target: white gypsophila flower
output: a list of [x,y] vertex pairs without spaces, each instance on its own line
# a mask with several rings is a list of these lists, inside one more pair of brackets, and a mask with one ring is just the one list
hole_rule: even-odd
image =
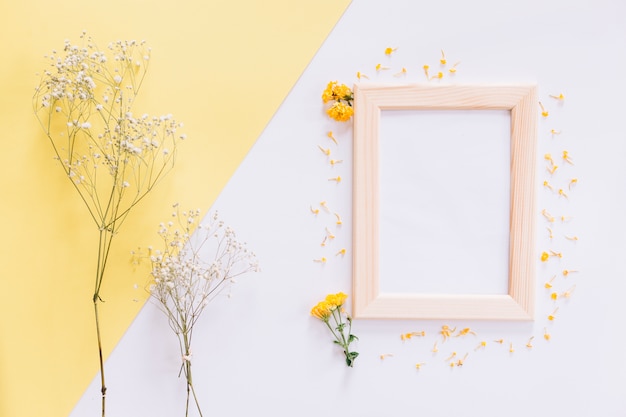
[[[234,232],[229,228],[222,228],[222,222],[217,222],[215,217],[212,223],[202,228],[195,228],[194,240],[190,241],[191,234],[188,230],[194,225],[198,225],[201,210],[195,209],[187,212],[175,213],[181,227],[185,229],[164,233],[160,224],[159,234],[164,238],[169,254],[160,262],[153,262],[154,267],[152,274],[154,279],[162,279],[164,275],[164,268],[166,264],[170,279],[163,282],[172,282],[176,287],[156,285],[152,293],[155,299],[170,303],[169,312],[176,308],[184,308],[186,312],[178,311],[180,317],[185,316],[184,312],[197,316],[207,304],[208,300],[220,292],[221,288],[234,284],[234,277],[242,273],[255,271],[256,261],[243,245],[235,241]],[[214,259],[208,262],[203,258],[202,253],[213,253]],[[169,222],[167,229],[171,230],[173,222]],[[179,318],[173,317],[169,319],[176,321]],[[185,323],[179,323],[180,327]]]
[[[134,119],[133,114],[141,114],[142,110],[136,107],[137,96],[148,68],[149,49],[135,41],[119,41],[110,44],[110,50],[100,50],[92,40],[83,33],[78,44],[66,40],[61,48],[46,56],[39,85],[35,88],[32,102],[34,111],[39,123],[53,148],[54,159],[58,161],[92,216],[105,245],[98,245],[108,250],[101,252],[99,248],[94,303],[101,300],[98,295],[111,241],[117,239],[119,228],[125,221],[130,210],[135,208],[173,166],[175,150],[179,139],[170,133],[176,125],[174,119],[144,115],[141,122]],[[196,271],[192,268],[163,262],[167,256],[154,254],[152,260],[163,264],[155,283],[170,282],[176,290],[176,274],[183,273],[188,275],[182,282],[189,286]],[[174,250],[183,248],[180,242]],[[142,138],[148,138],[148,142],[142,143]]]

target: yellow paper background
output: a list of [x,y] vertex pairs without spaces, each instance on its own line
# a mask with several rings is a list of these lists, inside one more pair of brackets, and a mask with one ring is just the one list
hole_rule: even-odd
[[102,292],[102,314],[105,350],[108,355],[147,298],[141,287],[148,281],[146,268],[132,269],[129,250],[156,242],[156,225],[170,214],[170,203],[179,202],[185,207],[208,209],[347,6],[349,0],[320,0],[313,2],[295,2],[287,0],[179,2],[127,0],[100,2],[79,0],[0,2],[0,93],[0,118],[4,150],[0,154],[2,199],[0,220],[2,224],[0,280],[0,416],[67,416],[98,369],[92,297],[98,235],[83,205],[52,157],[52,150],[32,113],[31,100],[38,73],[44,66],[43,56],[53,49],[61,49],[65,38],[78,42],[81,31],[86,30],[101,47],[117,39],[146,39],[153,50],[150,69],[136,108],[136,113],[171,114],[184,123],[188,140],[180,146],[176,168],[132,214],[116,242]]

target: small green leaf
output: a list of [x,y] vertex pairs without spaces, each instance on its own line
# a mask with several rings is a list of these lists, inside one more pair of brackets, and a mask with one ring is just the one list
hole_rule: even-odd
[[346,362],[347,366],[353,367],[355,359],[359,356],[358,352],[345,352],[346,354]]
[[353,367],[354,363],[354,360],[358,357],[359,353],[358,352],[354,352],[344,351],[344,352],[346,356],[346,362],[347,366],[352,367]]

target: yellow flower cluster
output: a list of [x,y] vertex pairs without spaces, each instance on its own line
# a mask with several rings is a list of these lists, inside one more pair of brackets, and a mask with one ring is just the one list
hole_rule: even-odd
[[331,308],[330,304],[325,301],[321,301],[316,305],[312,308],[311,313],[314,317],[316,317],[321,320],[326,321],[328,320],[331,314]]
[[334,102],[331,107],[327,110],[327,114],[333,119],[339,121],[348,121],[354,113],[352,106],[353,96],[352,90],[344,84],[340,84],[336,81],[330,81],[322,94],[322,99],[324,103]]
[[338,308],[342,306],[348,297],[345,293],[341,292],[340,292],[336,294],[328,294],[325,300],[327,302],[333,306]]
[[319,319],[324,321],[328,321],[333,311],[341,307],[344,303],[348,296],[344,292],[340,292],[336,294],[330,294],[326,296],[325,300],[321,301],[311,309],[311,315]]
[[327,111],[327,113],[332,119],[343,122],[347,121],[351,118],[354,113],[354,111],[352,107],[342,102],[335,102]]
[[[325,299],[313,307],[311,311],[311,315],[323,321],[334,337],[334,343],[342,347],[345,357],[345,362],[347,366],[352,367],[356,358],[360,353],[351,351],[349,347],[351,343],[359,338],[351,333],[352,323],[352,318],[341,308],[348,297],[344,292],[327,295]],[[331,318],[334,323],[331,325]],[[346,321],[344,323],[344,316]]]
[[327,86],[322,95],[323,102],[327,103],[330,101],[337,101],[342,100],[350,102],[352,99],[352,91],[349,87],[344,84],[340,84],[336,81],[332,81],[334,82],[329,82]]

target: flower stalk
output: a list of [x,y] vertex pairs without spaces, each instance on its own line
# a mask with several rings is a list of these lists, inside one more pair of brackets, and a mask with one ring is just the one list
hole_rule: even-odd
[[194,388],[191,367],[191,332],[185,329],[182,334],[182,340],[184,345],[181,345],[181,352],[183,360],[181,367],[181,371],[184,372],[186,380],[186,392],[185,413],[185,417],[188,417],[189,413],[189,407],[191,396],[193,396],[194,402],[200,417],[203,416],[197,395]]
[[[352,318],[346,313],[342,307],[348,296],[341,292],[334,294],[329,294],[324,300],[320,302],[312,308],[311,314],[325,323],[334,338],[333,342],[341,347],[345,356],[345,362],[348,367],[353,367],[355,359],[358,357],[359,353],[355,351],[350,351],[350,344],[359,338],[352,333]],[[345,315],[345,323],[343,318]]]
[[185,417],[189,416],[191,397],[200,416],[202,413],[192,378],[192,352],[191,345],[194,327],[208,303],[215,297],[230,286],[238,276],[259,270],[256,256],[248,250],[245,244],[238,241],[233,230],[218,219],[217,212],[209,217],[207,224],[201,223],[200,210],[181,211],[176,204],[173,214],[175,221],[160,224],[159,235],[163,242],[163,250],[154,251],[150,250],[150,258],[152,265],[150,292],[151,297],[167,317],[169,325],[178,339],[182,360],[181,369],[186,379],[187,393],[185,405]]
[[174,165],[176,144],[185,136],[176,133],[181,126],[171,115],[154,117],[145,114],[137,118],[133,113],[134,105],[148,68],[150,50],[143,41],[119,41],[111,43],[102,51],[84,31],[79,45],[66,40],[61,51],[54,51],[46,57],[49,65],[44,70],[33,98],[34,113],[51,145],[56,160],[82,201],[98,232],[97,255],[93,296],[94,312],[101,382],[102,416],[106,414],[106,388],[99,304],[103,302],[102,291],[106,269],[114,239],[132,211],[147,195]]

